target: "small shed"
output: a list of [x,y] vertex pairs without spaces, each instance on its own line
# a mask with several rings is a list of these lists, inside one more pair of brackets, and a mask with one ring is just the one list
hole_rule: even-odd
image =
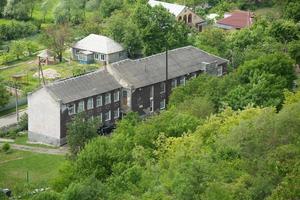
[[47,49],[46,49],[42,51],[37,55],[37,56],[39,60],[40,63],[43,64],[48,65],[55,64],[55,54],[51,51]]

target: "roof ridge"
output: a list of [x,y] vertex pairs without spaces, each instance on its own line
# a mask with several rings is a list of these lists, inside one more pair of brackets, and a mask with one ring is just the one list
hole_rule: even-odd
[[80,78],[87,76],[91,76],[90,75],[103,71],[106,71],[105,68],[102,68],[94,71],[87,72],[87,73],[76,76],[67,77],[67,78],[57,80],[48,84],[47,85],[47,86],[51,86],[59,84],[63,84],[61,83],[69,81]]

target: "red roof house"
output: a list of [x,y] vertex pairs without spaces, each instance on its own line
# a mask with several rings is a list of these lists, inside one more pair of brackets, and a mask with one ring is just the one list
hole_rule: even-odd
[[228,14],[228,13],[224,15],[224,18],[217,21],[216,26],[227,30],[234,29],[240,29],[251,26],[253,22],[253,13],[246,11],[245,11],[238,10],[233,12]]

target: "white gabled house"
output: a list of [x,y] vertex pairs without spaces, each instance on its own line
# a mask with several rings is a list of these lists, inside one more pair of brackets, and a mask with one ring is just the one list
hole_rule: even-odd
[[127,54],[125,50],[122,46],[122,45],[118,43],[110,38],[102,35],[91,34],[76,43],[72,46],[72,56],[73,60],[76,60],[80,62],[80,63],[87,64],[95,62],[100,62],[98,63],[106,64],[116,62],[127,58]]

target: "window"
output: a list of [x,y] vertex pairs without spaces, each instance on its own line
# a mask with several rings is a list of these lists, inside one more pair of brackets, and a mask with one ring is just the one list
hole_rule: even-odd
[[160,85],[160,93],[164,93],[165,91],[165,83],[163,81]]
[[75,54],[79,54],[80,50],[79,49],[75,49]]
[[154,86],[151,86],[150,91],[150,98],[153,98],[154,96]]
[[78,105],[78,110],[77,108],[78,113],[84,111],[85,110],[84,107],[84,101],[83,100],[79,102]]
[[120,100],[120,95],[119,91],[115,91],[114,94],[114,102],[116,102]]
[[192,23],[192,14],[189,14],[188,17],[188,23]]
[[222,66],[218,66],[217,76],[222,76],[223,74],[223,67]]
[[154,110],[154,100],[152,99],[150,99],[150,112],[152,113]]
[[94,59],[97,60],[99,60],[99,54],[97,53],[94,54]]
[[76,108],[75,104],[70,104],[66,107],[68,107],[68,111],[69,115],[72,115],[76,113],[76,109],[74,108]]
[[119,109],[118,107],[115,111],[114,109],[114,119],[120,118],[119,117],[119,113],[120,115],[119,110]]
[[102,117],[102,113],[100,113],[99,116],[100,123],[102,123],[102,119],[103,121]]
[[177,86],[177,79],[173,79],[171,83],[172,88],[176,88]]
[[123,56],[123,52],[119,52],[119,58],[122,58]]
[[111,103],[111,94],[110,93],[106,93],[105,96],[105,105],[106,105]]
[[185,77],[184,76],[180,78],[179,84],[181,85],[185,85]]
[[87,61],[87,56],[83,54],[79,53],[78,56],[78,60],[85,61]]
[[90,110],[88,109],[93,109],[94,107],[93,102],[93,98],[92,97],[88,99],[87,104],[87,109]]
[[99,94],[96,98],[96,107],[98,107],[102,106],[102,96],[100,95]]
[[109,111],[105,113],[104,116],[104,121],[110,121],[111,119],[111,111]]
[[166,109],[165,108],[165,99],[163,99],[160,103],[160,110]]
[[105,59],[105,55],[104,54],[100,54],[100,60],[104,61]]

